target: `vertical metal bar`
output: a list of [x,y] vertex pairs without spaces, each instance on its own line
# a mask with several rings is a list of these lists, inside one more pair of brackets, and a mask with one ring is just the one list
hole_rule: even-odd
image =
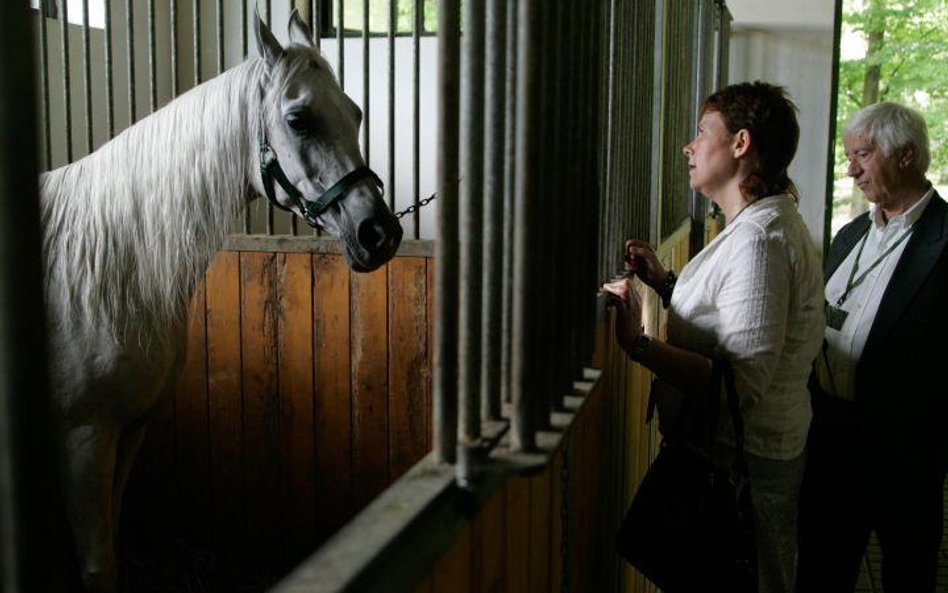
[[320,10],[321,0],[312,0],[310,5],[311,27],[313,34],[315,43],[317,48],[321,48],[321,19]]
[[66,162],[70,163],[73,159],[72,137],[71,90],[69,50],[68,19],[68,0],[62,1],[62,7],[60,27],[62,44],[62,66],[64,90],[65,133],[66,155]]
[[[50,568],[49,551],[63,545],[51,528],[48,510],[59,501],[54,459],[50,449],[50,408],[44,332],[36,329],[45,327],[40,256],[41,244],[38,213],[33,46],[34,42],[28,2],[0,2],[0,56],[4,56],[0,74],[0,476],[0,588],[10,592],[65,590],[53,583],[61,571]],[[47,18],[41,4],[39,19]]]
[[177,13],[177,0],[169,0],[170,24],[170,39],[171,61],[171,94],[172,98],[176,98],[179,92],[178,81],[178,36]]
[[387,135],[388,157],[387,161],[388,171],[388,202],[390,209],[395,210],[395,178],[396,174],[395,169],[395,88],[395,37],[397,25],[397,9],[396,0],[389,0],[388,25],[388,109],[388,126]]
[[134,124],[137,120],[137,115],[135,91],[135,63],[134,40],[134,19],[133,4],[132,0],[126,0],[125,4],[126,12],[126,47],[127,69],[128,98],[129,112],[129,125]]
[[460,262],[459,379],[458,386],[460,403],[459,414],[459,479],[464,481],[472,477],[469,454],[480,438],[481,430],[480,422],[481,392],[480,386],[482,298],[483,168],[484,162],[484,3],[480,1],[468,1],[463,4],[460,137],[461,157],[461,172],[464,182],[461,186],[459,215]]
[[[266,208],[266,235],[274,235],[274,220],[275,208],[271,202],[267,201]],[[273,28],[271,6],[270,0],[266,0],[265,5],[264,3],[265,11],[264,20],[271,30],[271,32]]]
[[364,157],[367,165],[370,165],[370,123],[371,119],[370,100],[370,72],[369,21],[369,0],[363,0],[362,46],[363,54],[362,58],[363,90],[363,121],[362,125],[363,139],[363,147]]
[[148,52],[149,74],[149,82],[150,112],[154,112],[157,108],[157,78],[155,16],[155,0],[148,0],[148,11],[147,15],[148,25],[148,41],[149,47]]
[[[247,59],[248,54],[248,28],[247,17],[248,5],[242,0],[241,1],[241,6],[239,23],[241,50],[241,60]],[[243,224],[243,232],[250,235],[252,227],[252,211],[249,203],[244,209]]]
[[663,148],[662,117],[664,41],[665,0],[654,0],[655,6],[653,77],[652,150],[651,168],[652,173],[651,186],[651,206],[649,210],[649,242],[655,246],[660,239],[659,234],[660,215],[659,211],[662,199],[662,171],[663,163],[662,154]]
[[516,158],[518,171],[516,182],[512,320],[512,383],[513,417],[512,444],[514,449],[524,451],[534,450],[536,446],[536,411],[539,405],[538,387],[542,384],[542,377],[538,376],[532,340],[536,337],[536,319],[531,306],[536,303],[537,283],[531,281],[535,266],[531,255],[535,255],[535,229],[531,224],[538,210],[536,182],[540,177],[536,160],[542,147],[538,146],[541,123],[538,108],[540,96],[540,50],[542,19],[542,8],[540,0],[522,0],[519,4],[519,36],[518,65]]
[[[294,215],[289,215],[290,235],[295,236],[299,236],[299,229],[298,224],[299,218]],[[295,8],[298,3],[301,12],[305,11],[305,2],[301,0],[296,1],[292,0],[288,0],[288,12],[291,13]],[[305,16],[301,14],[300,17]]]
[[511,364],[512,332],[513,319],[512,314],[513,299],[514,203],[516,172],[516,107],[519,23],[517,2],[509,1],[507,5],[507,33],[506,46],[504,114],[505,118],[504,161],[503,214],[504,219],[503,238],[504,249],[502,275],[503,279],[502,311],[501,320],[501,400],[508,403],[512,401],[512,383],[513,377]]
[[507,37],[507,0],[488,0],[485,39],[490,41],[485,46],[486,79],[485,86],[486,113],[484,127],[487,135],[485,143],[484,213],[483,284],[485,293],[481,336],[484,347],[481,369],[482,400],[481,415],[484,420],[499,420],[501,415],[501,348],[493,347],[501,342],[504,244],[504,179],[505,89]]
[[112,0],[104,0],[104,29],[103,33],[104,45],[106,100],[106,118],[107,140],[112,138],[115,132],[114,127],[114,92],[113,69],[112,46]]
[[413,42],[412,88],[413,104],[412,134],[413,138],[412,171],[412,198],[415,209],[412,216],[413,231],[412,236],[416,239],[420,239],[420,118],[420,35],[423,25],[423,13],[421,4],[422,0],[413,0],[413,28],[412,32]]
[[43,107],[43,134],[44,142],[45,170],[52,169],[51,142],[50,101],[49,84],[49,61],[48,54],[46,4],[49,0],[39,0],[39,15],[40,33],[39,42],[41,69],[40,78]]
[[91,81],[91,66],[89,32],[88,0],[82,0],[81,8],[83,12],[82,33],[83,69],[85,119],[86,149],[86,154],[91,153],[93,148],[92,96]]
[[202,75],[201,70],[202,66],[201,37],[201,28],[200,24],[201,20],[201,0],[192,0],[192,15],[193,29],[192,33],[193,47],[193,56],[192,54],[194,75],[193,83],[195,87],[201,84],[202,80]]
[[345,7],[345,0],[338,0],[337,29],[336,33],[337,43],[337,66],[336,70],[339,83],[341,89],[345,90],[345,62],[344,39],[344,33],[345,19],[344,15]]
[[458,337],[458,152],[459,62],[459,0],[443,0],[439,7],[438,64],[438,188],[439,192],[438,229],[435,263],[435,352],[433,417],[435,454],[437,461],[451,463],[456,460],[457,435]]
[[224,35],[224,17],[223,0],[216,0],[216,26],[215,30],[216,38],[215,50],[216,56],[216,70],[217,74],[221,74],[225,68],[225,64],[224,45],[223,41]]

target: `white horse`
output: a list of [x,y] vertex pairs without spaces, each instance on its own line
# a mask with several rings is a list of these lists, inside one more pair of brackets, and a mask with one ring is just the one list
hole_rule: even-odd
[[294,10],[289,22],[289,45],[284,49],[258,17],[254,21],[259,58],[252,58],[178,98],[83,159],[41,176],[41,208],[54,418],[64,498],[86,588],[91,591],[116,590],[114,543],[124,486],[147,421],[162,398],[170,395],[182,366],[189,299],[235,219],[255,196],[266,195],[276,204],[328,230],[343,241],[351,268],[371,272],[394,256],[402,235],[400,224],[381,199],[378,179],[365,165],[357,142],[362,113],[340,88],[327,62],[315,48],[310,30]]

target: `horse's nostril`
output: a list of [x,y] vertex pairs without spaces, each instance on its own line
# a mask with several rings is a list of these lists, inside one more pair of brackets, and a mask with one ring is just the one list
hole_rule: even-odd
[[359,243],[365,248],[373,250],[378,248],[385,242],[385,235],[382,231],[379,225],[372,220],[365,220],[360,226],[358,230],[358,235]]

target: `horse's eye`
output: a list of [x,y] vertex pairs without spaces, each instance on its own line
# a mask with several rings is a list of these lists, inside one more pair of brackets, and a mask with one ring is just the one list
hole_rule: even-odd
[[291,113],[286,118],[287,125],[297,133],[306,133],[310,131],[310,126],[308,118],[301,114],[295,113]]

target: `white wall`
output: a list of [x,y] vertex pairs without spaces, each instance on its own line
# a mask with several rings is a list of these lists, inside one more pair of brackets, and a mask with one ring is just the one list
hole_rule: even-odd
[[818,248],[822,251],[825,209],[832,196],[827,196],[828,159],[833,45],[833,31],[831,27],[811,28],[743,28],[735,23],[730,40],[729,81],[736,82],[751,80],[761,80],[785,86],[799,109],[800,140],[796,156],[790,167],[790,176],[799,188],[801,196],[800,211]]

